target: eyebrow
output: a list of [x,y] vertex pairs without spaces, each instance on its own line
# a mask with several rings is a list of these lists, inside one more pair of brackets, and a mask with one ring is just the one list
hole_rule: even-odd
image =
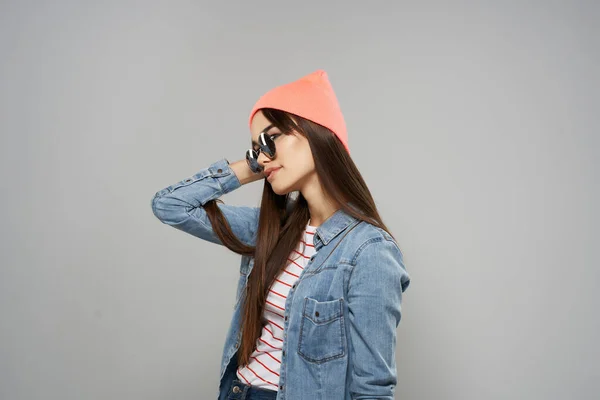
[[[274,126],[275,125],[271,124],[269,125],[258,134],[269,131],[270,129],[274,127]],[[259,146],[259,144],[255,141],[253,141],[251,142],[253,146]]]

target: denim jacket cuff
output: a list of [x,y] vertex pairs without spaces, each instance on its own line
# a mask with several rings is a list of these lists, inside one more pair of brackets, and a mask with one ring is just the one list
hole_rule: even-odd
[[208,168],[210,175],[215,178],[221,187],[223,194],[228,193],[240,187],[241,183],[232,169],[229,164],[229,161],[225,158],[221,158],[221,159],[211,164]]

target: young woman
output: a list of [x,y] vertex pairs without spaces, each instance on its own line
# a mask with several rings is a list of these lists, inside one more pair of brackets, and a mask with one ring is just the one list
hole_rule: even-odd
[[[244,159],[231,163],[224,157],[194,175],[157,192],[152,200],[152,211],[161,222],[200,238],[226,247],[242,256],[234,310],[223,350],[218,399],[311,399],[393,399],[397,380],[395,360],[396,330],[400,321],[402,295],[410,281],[399,246],[383,222],[368,188],[349,153],[346,126],[336,98],[325,71],[318,70],[295,81],[272,89],[257,101],[249,116],[252,146]],[[226,205],[218,198],[244,184],[266,178],[260,208]]]

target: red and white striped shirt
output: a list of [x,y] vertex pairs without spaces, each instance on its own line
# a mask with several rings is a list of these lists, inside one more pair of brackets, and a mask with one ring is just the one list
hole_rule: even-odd
[[313,240],[316,227],[307,224],[303,238],[292,252],[288,258],[288,263],[282,272],[277,276],[268,293],[264,310],[262,331],[248,365],[238,367],[236,374],[239,379],[249,385],[269,390],[278,390],[279,376],[283,338],[283,319],[286,298],[291,287],[298,279],[302,271],[315,251]]

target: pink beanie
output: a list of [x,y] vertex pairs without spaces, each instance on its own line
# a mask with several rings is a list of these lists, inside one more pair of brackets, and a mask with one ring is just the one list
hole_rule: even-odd
[[252,109],[248,122],[250,127],[254,115],[261,108],[274,108],[292,113],[329,128],[340,140],[350,154],[346,126],[337,98],[329,81],[327,73],[321,68],[293,82],[276,87],[264,94],[256,103]]

